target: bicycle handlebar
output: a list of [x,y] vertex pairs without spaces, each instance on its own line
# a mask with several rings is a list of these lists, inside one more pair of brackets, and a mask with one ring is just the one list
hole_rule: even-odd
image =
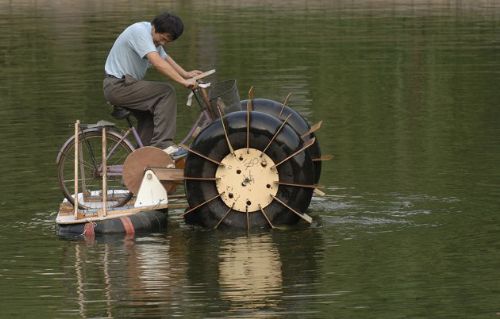
[[216,71],[217,70],[213,69],[202,73],[198,75],[193,77],[192,79],[197,80],[199,80],[215,73]]

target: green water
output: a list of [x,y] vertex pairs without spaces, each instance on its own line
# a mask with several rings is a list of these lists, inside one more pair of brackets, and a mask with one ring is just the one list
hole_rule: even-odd
[[[0,179],[0,301],[1,317],[37,318],[110,317],[121,318],[200,317],[325,318],[497,318],[500,311],[500,32],[500,2],[491,0],[473,1],[177,1],[43,1],[4,0],[0,2]],[[164,233],[125,239],[120,237],[91,241],[61,239],[56,236],[54,220],[61,197],[56,178],[55,157],[77,118],[88,123],[110,118],[101,90],[104,60],[114,40],[122,29],[136,21],[149,20],[164,9],[174,10],[186,22],[185,34],[166,49],[185,68],[217,69],[216,80],[237,79],[242,98],[253,85],[257,96],[281,101],[291,92],[290,104],[312,123],[324,120],[318,135],[323,154],[334,154],[334,160],[324,163],[321,181],[327,196],[313,199],[309,212],[314,219],[312,227],[249,234],[193,230],[182,223],[181,211],[170,211],[169,226]],[[179,101],[179,137],[186,133],[197,112],[182,106],[188,92],[177,85]],[[157,73],[149,72],[149,79],[162,79]]]

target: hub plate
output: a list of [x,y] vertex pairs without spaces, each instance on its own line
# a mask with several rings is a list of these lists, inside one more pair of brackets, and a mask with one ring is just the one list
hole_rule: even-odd
[[237,211],[244,212],[250,212],[259,211],[260,207],[264,208],[270,204],[273,200],[272,196],[276,196],[278,189],[279,175],[277,169],[271,167],[275,164],[271,158],[259,150],[251,148],[242,148],[234,151],[234,155],[230,153],[220,162],[224,165],[219,166],[216,172],[216,186],[219,194],[223,193],[221,197],[225,204]]

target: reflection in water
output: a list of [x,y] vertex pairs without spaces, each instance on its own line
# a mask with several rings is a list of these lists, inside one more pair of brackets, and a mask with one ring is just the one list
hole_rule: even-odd
[[[58,311],[65,316],[77,314],[81,318],[102,317],[112,318],[135,317],[187,316],[218,317],[229,314],[233,317],[277,317],[285,313],[296,312],[308,303],[308,299],[316,293],[314,288],[318,279],[317,267],[322,246],[319,232],[310,229],[301,231],[273,232],[257,234],[238,234],[195,232],[187,242],[181,231],[166,238],[112,238],[97,242],[67,242],[62,266],[65,270],[65,277],[75,281],[67,285],[68,300],[74,300],[76,304],[67,303]],[[289,245],[289,240],[303,239],[303,244]],[[299,263],[304,257],[308,261]],[[284,265],[283,259],[290,261]]]
[[[143,243],[141,238],[126,238],[122,240],[113,237],[113,241],[100,243],[92,242],[77,242],[72,246],[68,248],[67,261],[71,263],[73,267],[65,267],[70,272],[75,272],[67,275],[76,279],[74,295],[78,305],[78,313],[83,318],[89,318],[97,316],[120,317],[131,314],[135,317],[147,317],[156,315],[162,312],[162,308],[171,307],[177,298],[181,289],[184,285],[186,271],[185,264],[182,259],[182,254],[177,254],[171,246],[176,241],[154,241],[147,243]],[[73,249],[74,257],[70,254]],[[67,310],[68,314],[73,311]]]
[[230,302],[230,311],[239,310],[256,310],[265,307],[271,307],[277,304],[276,298],[282,294],[282,276],[281,271],[282,267],[279,252],[273,243],[270,234],[260,235],[261,236],[240,237],[233,239],[226,239],[222,240],[219,254],[219,283],[221,287],[220,298]]

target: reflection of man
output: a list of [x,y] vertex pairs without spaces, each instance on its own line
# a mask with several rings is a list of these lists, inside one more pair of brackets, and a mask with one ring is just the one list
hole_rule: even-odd
[[178,148],[173,144],[176,128],[176,112],[177,108],[175,90],[170,84],[163,82],[143,81],[148,66],[152,66],[165,76],[188,88],[196,88],[196,81],[191,78],[202,72],[197,70],[187,72],[167,54],[162,46],[177,39],[183,32],[183,24],[180,18],[167,12],[159,15],[151,22],[140,22],[133,24],[127,28],[119,35],[110,51],[105,64],[105,78],[103,84],[105,98],[112,104],[131,109],[138,120],[138,130],[144,145],[150,145],[164,149],[175,157],[180,155],[183,150]]

